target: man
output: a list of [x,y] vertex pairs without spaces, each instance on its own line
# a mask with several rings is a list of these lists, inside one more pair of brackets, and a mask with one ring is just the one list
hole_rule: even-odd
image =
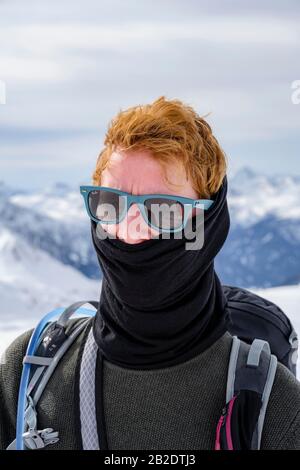
[[[232,338],[226,327],[227,312],[226,303],[219,279],[214,269],[214,259],[226,240],[230,224],[226,197],[227,185],[225,156],[207,122],[190,107],[177,100],[168,100],[161,97],[151,104],[135,107],[119,113],[111,123],[93,175],[94,189],[83,188],[91,226],[92,241],[104,276],[97,313],[64,356],[50,380],[38,404],[39,429],[50,427],[59,432],[59,441],[47,449],[110,449],[179,450],[214,449],[217,425],[225,400],[227,374]],[[300,384],[284,365],[278,364],[262,433],[261,449],[300,449]],[[15,436],[17,396],[23,358],[30,335],[27,331],[8,348],[5,363],[1,366],[0,387],[0,447],[5,449]],[[187,236],[175,237],[190,222],[199,234],[202,224],[197,227],[197,201],[204,201],[204,244],[200,250],[186,250]],[[146,200],[128,206],[124,193],[133,196],[155,195],[159,206],[163,202],[176,208],[171,219],[157,218]],[[89,400],[90,394],[80,394],[83,378],[87,383],[95,370],[96,385],[90,389],[95,395],[95,403],[91,402],[89,418],[82,423],[79,400]],[[95,365],[91,368],[88,353],[96,350]],[[163,239],[161,229],[170,236]]]

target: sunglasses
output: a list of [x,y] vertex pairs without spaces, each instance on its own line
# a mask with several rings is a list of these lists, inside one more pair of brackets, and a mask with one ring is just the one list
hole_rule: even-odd
[[87,212],[90,218],[97,223],[112,224],[118,224],[124,219],[129,208],[133,203],[137,204],[145,221],[151,228],[165,232],[174,232],[182,230],[185,226],[194,208],[206,210],[213,204],[214,200],[202,199],[194,199],[178,196],[162,194],[154,194],[134,195],[120,190],[102,186],[80,186],[80,191],[84,199]]

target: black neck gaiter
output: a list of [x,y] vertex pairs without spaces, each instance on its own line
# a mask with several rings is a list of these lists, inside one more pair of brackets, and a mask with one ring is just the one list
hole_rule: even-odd
[[[214,269],[214,259],[224,243],[229,230],[230,221],[226,198],[227,190],[227,180],[226,175],[219,190],[212,198],[216,202],[204,214],[204,243],[201,249],[187,250],[184,245],[196,239],[187,238],[183,230],[181,239],[173,237],[166,239],[159,236],[137,244],[129,244],[119,239],[108,238],[102,239],[97,236],[96,229],[103,233],[101,225],[91,221],[92,239],[103,274],[103,280],[98,311],[94,320],[93,331],[96,342],[104,357],[111,362],[120,366],[135,369],[154,369],[170,366],[184,362],[202,352],[215,342],[226,330],[226,319],[227,315],[226,302],[220,282]],[[199,230],[195,216],[192,220],[192,231]]]

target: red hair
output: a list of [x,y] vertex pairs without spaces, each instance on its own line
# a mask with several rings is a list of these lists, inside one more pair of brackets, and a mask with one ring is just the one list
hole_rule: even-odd
[[226,156],[213,134],[210,126],[203,117],[199,116],[192,107],[176,99],[168,101],[163,95],[150,104],[138,105],[119,112],[111,121],[105,136],[104,147],[98,157],[95,170],[92,176],[94,185],[101,185],[101,174],[108,164],[112,152],[117,149],[122,151],[133,150],[149,150],[153,157],[158,160],[164,169],[170,163],[182,164],[195,190],[199,193],[199,197],[204,197],[208,198],[218,190],[226,173]]

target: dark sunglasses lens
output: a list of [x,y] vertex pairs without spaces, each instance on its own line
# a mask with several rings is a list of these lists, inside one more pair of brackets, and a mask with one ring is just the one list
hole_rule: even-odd
[[149,198],[144,203],[148,217],[150,223],[155,226],[161,229],[171,230],[179,228],[182,226],[184,219],[184,205],[179,202],[175,200],[164,198]]
[[125,197],[118,194],[112,191],[99,189],[101,190],[93,190],[89,192],[88,201],[89,209],[93,217],[100,221],[105,222],[113,222],[117,223],[125,207]]

